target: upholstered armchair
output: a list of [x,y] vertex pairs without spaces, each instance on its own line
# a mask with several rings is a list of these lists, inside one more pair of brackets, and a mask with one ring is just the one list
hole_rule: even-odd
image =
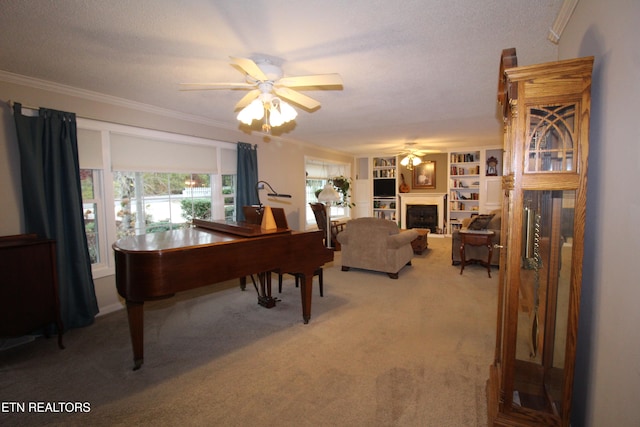
[[[501,236],[501,210],[497,209],[489,213],[495,215],[491,219],[486,228],[488,230],[494,231],[493,242],[495,244],[499,244]],[[461,239],[459,232],[459,230],[454,230],[452,234],[452,247],[451,249],[452,265],[459,265],[461,261],[460,253]],[[467,245],[465,251],[466,259],[487,259],[488,255],[488,249],[483,246],[471,246]],[[498,267],[500,260],[500,250],[493,250],[492,255],[491,264]],[[471,218],[463,221],[462,227],[466,228]]]
[[419,236],[415,230],[405,230],[401,231],[395,222],[383,219],[366,217],[348,221],[344,230],[337,235],[337,239],[342,248],[342,271],[347,271],[351,268],[357,268],[385,272],[393,279],[397,279],[399,271],[406,265],[410,265],[414,254],[411,242]]

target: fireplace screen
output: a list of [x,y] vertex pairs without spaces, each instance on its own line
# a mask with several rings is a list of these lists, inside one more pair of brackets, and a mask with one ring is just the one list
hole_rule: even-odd
[[421,228],[430,229],[430,233],[436,233],[438,225],[438,205],[407,205],[406,212],[406,228]]

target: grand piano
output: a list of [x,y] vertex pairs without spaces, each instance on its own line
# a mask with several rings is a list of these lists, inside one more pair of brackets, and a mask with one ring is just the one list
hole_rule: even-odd
[[302,276],[301,285],[302,316],[305,324],[309,322],[311,315],[312,281],[314,271],[333,259],[333,252],[323,245],[322,231],[296,232],[286,228],[266,230],[255,224],[194,220],[195,228],[148,234],[123,238],[113,244],[115,258],[117,291],[126,303],[134,360],[134,371],[142,367],[144,356],[143,323],[145,301],[170,297],[176,293],[236,278],[242,279],[248,276],[267,272],[294,273]]

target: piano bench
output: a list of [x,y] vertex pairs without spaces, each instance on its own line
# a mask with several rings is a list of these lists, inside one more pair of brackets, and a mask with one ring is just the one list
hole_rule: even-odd
[[[313,275],[318,276],[319,280],[319,284],[320,296],[323,297],[323,268],[321,267],[314,271]],[[299,281],[303,275],[296,273],[287,273],[295,276],[295,286],[299,288]],[[279,275],[278,281],[279,293],[283,292],[282,291],[282,285],[283,277],[284,273]]]

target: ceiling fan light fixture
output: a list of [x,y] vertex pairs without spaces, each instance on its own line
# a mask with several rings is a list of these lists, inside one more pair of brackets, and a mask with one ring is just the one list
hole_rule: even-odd
[[404,158],[400,161],[400,164],[405,167],[409,170],[413,170],[414,166],[415,166],[419,165],[422,161],[421,159],[412,153],[410,153]]
[[255,120],[262,120],[264,117],[263,131],[268,133],[272,127],[278,127],[296,118],[298,113],[292,106],[278,98],[265,96],[261,96],[253,101],[238,113],[237,119],[244,124],[249,125]]

